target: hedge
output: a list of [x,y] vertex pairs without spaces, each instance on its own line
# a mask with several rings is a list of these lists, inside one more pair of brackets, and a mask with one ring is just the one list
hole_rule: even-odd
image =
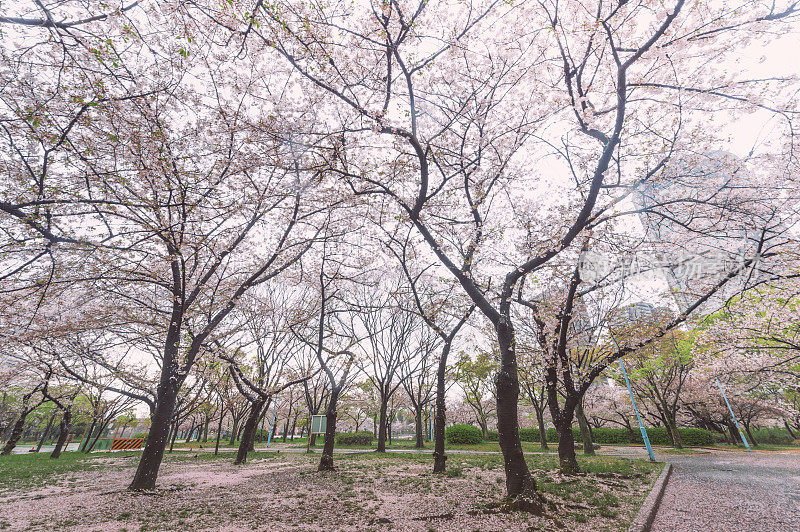
[[366,431],[360,431],[358,432],[337,434],[336,439],[336,443],[339,445],[350,445],[367,446],[372,445],[374,436],[372,432]]
[[[612,445],[636,443],[643,444],[640,431],[635,428],[632,435],[626,428],[599,427],[592,429],[593,441],[598,444]],[[706,430],[695,428],[678,428],[684,446],[709,446],[715,443],[713,433]],[[651,427],[646,430],[651,443],[655,445],[670,445],[671,443],[665,427]],[[538,428],[523,428],[519,431],[521,442],[540,443],[540,433]],[[558,437],[555,428],[548,428],[546,432],[546,440],[550,443],[557,443]],[[573,439],[578,442],[582,441],[579,427],[572,427]],[[486,441],[499,441],[498,432],[490,431],[487,435]]]
[[483,435],[481,429],[472,425],[462,424],[455,424],[446,428],[445,435],[448,443],[459,444],[478,444],[483,442]]

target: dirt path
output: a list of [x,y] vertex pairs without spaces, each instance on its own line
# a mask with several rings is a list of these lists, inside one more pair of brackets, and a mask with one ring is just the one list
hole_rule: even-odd
[[652,529],[657,532],[690,531],[800,531],[800,453],[712,452],[708,454],[674,455],[666,458],[675,466]]

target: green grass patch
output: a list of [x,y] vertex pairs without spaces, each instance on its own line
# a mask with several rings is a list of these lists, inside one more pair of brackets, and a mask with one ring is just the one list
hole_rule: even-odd
[[0,456],[0,490],[15,490],[23,488],[39,487],[58,482],[68,481],[71,477],[70,473],[75,473],[92,469],[98,466],[97,457],[108,455],[86,454],[78,452],[63,452],[58,459],[50,459],[50,453],[13,454],[6,456]]

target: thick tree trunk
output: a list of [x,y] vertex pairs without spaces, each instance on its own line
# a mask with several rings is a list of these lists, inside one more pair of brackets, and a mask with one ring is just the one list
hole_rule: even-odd
[[387,426],[387,418],[388,398],[381,398],[380,410],[378,428],[378,437],[377,452],[386,452]]
[[70,431],[71,427],[72,414],[70,408],[64,409],[64,411],[60,425],[60,429],[59,436],[54,449],[50,456],[51,459],[55,459],[59,458]]
[[570,474],[575,473],[579,471],[575,451],[575,444],[572,429],[571,416],[566,420],[556,424],[558,436],[558,441],[559,467],[562,472]]
[[594,446],[590,430],[583,410],[582,401],[577,404],[575,412],[578,420],[585,455],[595,455]]
[[0,452],[0,456],[10,455],[22,435],[26,419],[29,412],[23,411],[17,419],[14,425],[10,435],[3,448]]
[[150,431],[138,466],[132,482],[129,487],[130,490],[145,490],[154,489],[157,477],[166,447],[170,424],[173,417],[179,391],[183,380],[171,374],[166,360],[162,373],[161,381],[158,388],[156,407],[152,417]]
[[450,344],[446,342],[443,347],[437,370],[436,392],[434,422],[434,432],[433,436],[434,442],[434,462],[433,473],[444,473],[447,457],[445,453],[445,439],[446,407],[445,403],[446,381],[445,383],[447,361],[450,349]]
[[540,445],[543,450],[549,450],[547,441],[545,424],[544,419],[544,413],[543,408],[539,409],[536,409],[536,413],[537,421],[539,429],[540,437]]
[[340,390],[334,387],[331,392],[330,398],[326,410],[326,430],[322,455],[318,467],[318,471],[332,471],[336,470],[333,460],[333,454],[335,441],[337,412],[337,406]]
[[500,369],[495,378],[499,442],[503,455],[505,468],[507,493],[509,497],[516,497],[536,490],[536,484],[529,470],[523,454],[519,433],[518,411],[519,385],[516,358],[514,347],[514,330],[506,315],[496,326],[500,355]]
[[251,404],[251,409],[244,427],[234,464],[238,465],[246,462],[248,451],[252,448],[259,422],[261,418],[261,413],[265,404],[269,404],[264,400],[259,400]]
[[424,444],[423,419],[422,412],[422,406],[418,405],[415,412],[416,438],[415,448],[421,449],[425,447]]

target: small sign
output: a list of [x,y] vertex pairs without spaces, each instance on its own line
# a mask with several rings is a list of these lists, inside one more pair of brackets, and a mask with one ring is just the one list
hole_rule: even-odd
[[311,427],[310,434],[325,434],[327,426],[327,419],[326,415],[312,415],[311,423]]

